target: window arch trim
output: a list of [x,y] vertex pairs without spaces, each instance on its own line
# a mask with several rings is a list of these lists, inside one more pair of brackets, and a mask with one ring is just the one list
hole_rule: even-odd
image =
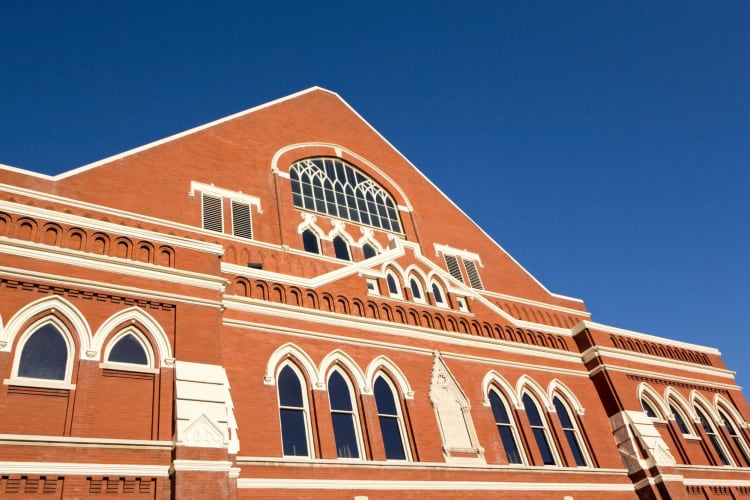
[[[35,321],[22,331],[16,344],[10,378],[3,381],[9,385],[75,390],[76,385],[71,383],[75,356],[76,344],[68,326],[59,318],[50,313]],[[66,363],[62,380],[31,377],[19,376],[20,363],[24,349],[29,339],[42,328],[51,324],[63,338],[66,351]]]
[[[140,307],[132,307],[114,314],[104,321],[94,336],[94,340],[91,347],[92,351],[96,351],[94,359],[99,360],[108,337],[122,325],[133,324],[138,326],[140,332],[146,336],[145,340],[151,347],[152,356],[157,356],[151,366],[154,368],[174,366],[174,359],[170,341],[161,325],[150,315]],[[106,356],[100,359],[107,360]],[[157,348],[155,353],[153,347]]]
[[[103,360],[99,366],[104,369],[112,369],[129,371],[148,372],[158,373],[159,369],[155,367],[156,362],[153,348],[146,335],[140,329],[132,325],[126,327],[115,333],[107,343],[103,355]],[[145,365],[141,364],[110,361],[109,358],[114,347],[128,335],[132,335],[143,349],[146,356],[147,363]]]

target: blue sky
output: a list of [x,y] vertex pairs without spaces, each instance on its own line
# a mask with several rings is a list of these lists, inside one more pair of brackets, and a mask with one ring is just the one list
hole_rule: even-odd
[[47,173],[61,172],[314,85],[336,91],[358,111],[551,291],[584,299],[596,322],[719,348],[742,386],[750,387],[748,312],[750,273],[750,171],[750,2],[567,2],[319,2],[305,6],[289,2],[33,2],[6,0],[0,2],[0,163]]

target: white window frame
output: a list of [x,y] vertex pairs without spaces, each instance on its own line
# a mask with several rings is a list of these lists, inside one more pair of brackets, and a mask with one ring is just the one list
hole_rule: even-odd
[[[357,395],[354,390],[350,377],[346,372],[337,366],[334,366],[330,371],[326,380],[326,386],[328,389],[330,378],[334,372],[338,373],[344,380],[347,387],[352,405],[352,416],[358,448],[359,457],[355,458],[337,457],[338,460],[353,461],[362,461],[366,459],[365,452],[364,439],[362,433],[362,428],[359,416],[359,408]],[[329,391],[327,389],[329,402],[329,409],[332,415],[334,411],[331,407]],[[334,443],[335,441],[335,430],[334,432]],[[339,410],[338,413],[344,413]]]
[[[155,366],[155,355],[150,343],[141,330],[133,326],[129,326],[116,334],[108,343],[104,351],[103,362],[100,363],[100,368],[124,371],[151,373],[158,373],[159,371]],[[115,362],[109,361],[111,351],[117,343],[127,335],[133,335],[145,351],[147,359],[147,365],[143,365],[132,363]]]
[[[276,371],[276,378],[277,412],[279,420],[279,433],[282,456],[285,459],[310,459],[314,458],[314,444],[312,429],[310,409],[310,403],[308,397],[308,387],[307,380],[300,369],[292,361],[286,361],[281,363]],[[298,378],[301,388],[303,403],[303,418],[305,426],[305,433],[307,444],[307,456],[303,455],[284,455],[283,428],[282,428],[280,411],[284,408],[294,408],[292,407],[282,407],[280,399],[279,378],[281,371],[288,365]]]
[[[373,378],[373,398],[374,396],[374,388],[378,378],[382,378],[390,388],[397,414],[397,422],[399,427],[401,440],[405,455],[405,459],[386,459],[386,461],[398,463],[409,462],[413,460],[406,426],[404,421],[404,417],[402,408],[403,400],[400,392],[388,374],[381,371],[375,374]],[[377,407],[377,403],[375,400],[375,408],[378,419],[378,424],[381,415]],[[380,438],[382,443],[383,436],[381,432]]]
[[[410,274],[408,279],[409,281],[409,289],[411,292],[413,300],[418,303],[425,303],[427,302],[424,288],[422,284],[420,279],[418,279],[414,274]],[[418,299],[414,294],[412,284],[412,282],[415,282],[421,296]]]
[[[73,367],[75,356],[75,343],[72,335],[64,323],[54,316],[45,316],[32,324],[24,330],[17,343],[13,360],[10,378],[4,380],[4,385],[9,385],[71,390],[76,388],[75,384],[71,384]],[[28,377],[22,377],[18,375],[19,367],[22,354],[26,344],[30,337],[38,330],[48,324],[52,325],[62,334],[66,347],[67,353],[65,372],[63,380],[56,380]]]
[[[447,297],[445,288],[441,284],[435,280],[430,281],[430,291],[433,296],[435,304],[438,307],[445,308],[449,308],[448,297]],[[434,293],[434,288],[432,287],[436,287],[439,289],[442,301],[438,301]]]
[[[390,271],[386,271],[386,285],[390,297],[393,298],[403,299],[402,285],[401,281],[398,277],[395,272],[388,270]],[[389,275],[393,277],[396,285],[396,292],[391,291],[390,287],[388,283],[388,277]]]
[[[489,392],[494,392],[495,394],[505,406],[510,422],[511,432],[514,438],[515,442],[523,466],[524,465],[528,465],[528,455],[523,445],[523,441],[519,432],[518,423],[515,418],[513,406],[503,392],[494,385],[490,387]],[[490,411],[492,412],[491,404],[488,392],[487,397],[487,402],[490,407]],[[501,437],[496,429],[501,446],[503,446],[503,450],[505,452]],[[497,423],[494,419],[494,413],[493,415],[493,422],[497,429]],[[521,464],[512,464],[515,465],[521,465]]]
[[533,441],[539,450],[539,445],[532,431],[536,428],[532,425],[523,401],[526,394],[531,400],[532,404],[534,404],[541,420],[543,433],[546,437],[548,446],[554,462],[554,464],[541,464],[545,467],[561,467],[562,461],[558,450],[552,435],[546,409],[540,402],[538,397],[532,391],[526,390],[521,393],[519,400],[524,409],[529,426],[533,434],[529,437],[529,441]]
[[[585,464],[582,466],[574,465],[578,467],[591,467],[592,461],[587,448],[576,414],[572,409],[566,398],[557,393],[552,398],[552,403],[554,408],[554,401],[557,399],[566,411],[569,419],[573,427],[572,430]],[[558,419],[564,435],[566,431],[566,430],[563,426],[558,414]],[[569,446],[567,441],[567,437],[563,435],[565,439],[565,444]]]

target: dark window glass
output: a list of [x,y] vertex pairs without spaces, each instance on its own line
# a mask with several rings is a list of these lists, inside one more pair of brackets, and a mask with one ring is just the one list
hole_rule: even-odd
[[306,252],[318,254],[320,253],[318,239],[314,233],[310,230],[306,230],[302,233],[304,249]]
[[377,256],[377,252],[376,248],[372,245],[371,245],[367,243],[363,245],[363,250],[364,256],[366,259],[371,258]]
[[133,334],[128,334],[120,339],[114,346],[110,352],[108,361],[115,362],[136,364],[143,365],[148,365],[148,360],[147,355],[141,343],[136,338]]
[[23,377],[56,380],[64,380],[68,354],[66,342],[61,332],[53,324],[47,324],[34,331],[25,343],[19,363],[18,376]]
[[410,281],[410,286],[412,293],[414,299],[421,299],[422,295],[421,290],[418,283],[417,282],[413,277]]
[[701,422],[702,426],[712,445],[724,466],[729,465],[730,463],[725,453],[719,437],[711,424],[705,415],[700,410],[696,409],[696,412]]
[[350,256],[348,244],[346,242],[342,237],[336,236],[333,241],[335,253],[336,258],[344,260],[350,260]]
[[555,465],[555,461],[550,446],[545,429],[546,427],[536,404],[528,394],[524,394],[523,403],[538,447],[541,454],[544,465]]
[[382,377],[378,377],[374,386],[374,391],[380,426],[387,459],[400,460],[406,459],[403,437],[401,433],[400,423],[393,392],[390,386]]
[[489,396],[490,402],[496,424],[506,455],[508,463],[520,464],[522,461],[513,431],[513,427],[505,404],[496,393],[490,391]]
[[654,419],[658,418],[657,414],[650,404],[644,399],[641,399],[641,404],[644,411],[649,418],[654,418]]
[[387,274],[387,281],[388,287],[390,294],[397,295],[399,294],[398,286],[396,278],[391,274]]
[[301,383],[297,375],[291,367],[285,366],[281,371],[278,378],[278,388],[280,407],[280,417],[284,456],[308,456],[307,429],[304,402]]
[[348,385],[341,374],[337,372],[333,372],[329,378],[328,384],[328,388],[334,434],[336,444],[337,454],[338,458],[359,458],[359,449],[356,431],[355,427],[356,419],[351,399],[351,394]]
[[679,429],[682,434],[690,434],[690,431],[683,418],[680,412],[672,405],[670,405],[670,409],[675,419],[675,421]]
[[432,292],[435,299],[436,303],[443,303],[444,301],[440,287],[437,284],[433,283],[432,286]]
[[728,432],[732,438],[735,443],[737,447],[740,451],[745,462],[745,466],[750,466],[750,457],[747,450],[746,444],[744,440],[734,425],[732,421],[727,415],[722,412],[720,414],[725,423]]
[[579,437],[578,432],[572,420],[567,408],[561,400],[556,396],[554,400],[554,405],[569,446],[573,454],[577,466],[587,466],[583,453]]

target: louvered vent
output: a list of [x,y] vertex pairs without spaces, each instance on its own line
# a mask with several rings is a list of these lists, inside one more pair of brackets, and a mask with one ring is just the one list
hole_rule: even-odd
[[455,256],[451,255],[444,254],[444,257],[448,271],[454,278],[463,283],[464,282],[463,278],[457,258]]
[[219,232],[223,232],[222,205],[222,199],[219,197],[203,194],[202,199],[203,207],[203,228],[209,230]]
[[474,261],[463,259],[463,263],[467,273],[471,287],[479,290],[483,289],[483,285],[478,273],[476,265]]
[[251,214],[249,205],[232,201],[232,216],[233,234],[236,236],[249,239],[253,239]]

